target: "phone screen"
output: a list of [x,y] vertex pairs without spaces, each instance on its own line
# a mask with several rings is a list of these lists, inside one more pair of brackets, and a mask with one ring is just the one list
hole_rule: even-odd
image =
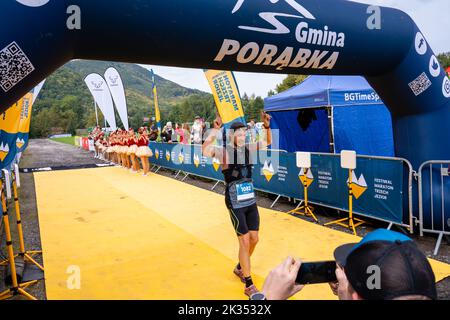
[[317,262],[303,263],[302,264],[297,276],[296,283],[301,285],[310,284],[314,284],[334,282],[337,280],[335,275],[336,265],[336,261],[325,261],[321,262]]

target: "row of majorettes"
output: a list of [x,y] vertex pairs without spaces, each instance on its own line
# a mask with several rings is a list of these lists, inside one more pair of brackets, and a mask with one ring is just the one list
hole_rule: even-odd
[[135,172],[141,171],[141,165],[144,175],[147,175],[150,169],[149,158],[153,155],[149,147],[149,137],[147,128],[141,127],[136,134],[131,127],[128,131],[119,129],[107,135],[99,128],[97,128],[90,134],[94,142],[96,153],[96,157],[105,159],[123,167],[130,169]]

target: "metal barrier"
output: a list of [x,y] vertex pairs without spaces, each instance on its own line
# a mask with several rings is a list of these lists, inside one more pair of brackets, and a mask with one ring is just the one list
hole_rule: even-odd
[[[363,171],[366,177],[374,183],[373,179],[377,177],[395,180],[388,180],[396,186],[392,194],[387,193],[388,199],[368,197],[358,203],[364,203],[354,208],[355,214],[365,217],[369,217],[387,223],[389,228],[395,225],[406,228],[412,233],[414,225],[413,210],[413,182],[414,172],[410,162],[401,158],[359,156],[361,175]],[[283,150],[270,150],[271,155],[258,154],[259,162],[255,169],[262,174],[254,176],[255,190],[276,195],[276,199],[271,206],[272,208],[281,197],[302,200],[303,194],[293,186],[298,185],[297,168],[295,162],[295,154],[290,154]],[[184,180],[190,175],[206,178],[215,181],[214,189],[223,181],[223,177],[212,164],[198,166],[198,155],[200,151],[189,150],[193,146],[184,146],[180,151],[173,151],[173,145],[160,144],[150,144],[157,155],[152,169],[158,171],[162,168],[176,171],[176,177],[182,176]],[[311,192],[310,202],[317,205],[347,212],[346,204],[339,196],[342,190],[348,177],[340,171],[339,160],[339,155],[323,153],[313,153],[314,161],[319,168],[325,164],[325,172],[333,172],[333,181],[340,180],[339,184],[332,183],[329,195],[327,197],[324,186],[316,183],[316,189]],[[389,182],[380,182],[380,189],[370,189],[374,197],[378,195],[376,191],[389,190]],[[270,174],[266,175],[267,171],[279,172],[277,166],[283,170],[274,176],[282,177],[279,181],[274,180]],[[180,154],[184,157],[192,158],[190,162],[183,164],[177,163]],[[274,152],[280,153],[280,163],[273,163],[271,158]],[[384,176],[384,172],[379,169],[364,171],[368,168],[386,168],[388,176]],[[403,183],[400,177],[395,175],[396,170],[402,170]],[[197,155],[197,165],[193,164]],[[269,168],[264,172],[263,165]],[[386,194],[380,193],[380,197]],[[381,177],[376,175],[382,173]]]
[[[438,234],[438,237],[434,251],[434,256],[438,253],[443,237],[450,235],[450,161],[446,160],[441,161],[436,160],[426,162],[419,167],[418,174],[419,212],[420,236],[423,236],[424,232]],[[428,179],[429,185],[423,182]]]
[[[396,223],[379,218],[373,217],[357,211],[357,210],[353,212],[356,214],[365,217],[370,217],[370,218],[385,222],[389,224],[387,229],[391,229],[393,225],[407,228],[411,235],[414,231],[413,205],[413,181],[415,174],[412,164],[406,159],[402,158],[390,157],[370,156],[366,156],[358,155],[358,158],[361,158],[377,160],[393,160],[402,161],[408,169],[408,223]],[[322,203],[318,203],[310,200],[309,202],[317,205],[341,211],[346,211],[341,208],[339,208]],[[329,156],[340,157],[340,154],[320,153],[311,153],[314,155]],[[297,200],[303,201],[303,199],[294,199]]]

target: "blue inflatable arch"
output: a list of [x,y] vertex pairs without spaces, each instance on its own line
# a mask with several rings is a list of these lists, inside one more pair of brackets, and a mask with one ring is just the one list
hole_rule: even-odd
[[424,161],[432,159],[450,159],[450,83],[423,35],[409,16],[401,11],[389,8],[371,6],[340,0],[135,0],[120,1],[99,0],[2,0],[0,4],[0,105],[4,111],[35,85],[71,59],[93,59],[187,67],[277,73],[363,75],[376,90],[392,113],[397,155],[409,159],[416,168]]

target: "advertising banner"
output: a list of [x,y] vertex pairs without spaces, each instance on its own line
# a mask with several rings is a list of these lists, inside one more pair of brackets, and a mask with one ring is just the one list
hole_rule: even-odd
[[162,129],[161,122],[161,118],[159,106],[158,98],[156,81],[154,72],[151,69],[151,75],[152,91],[154,99],[155,117],[156,122],[159,133],[160,136]]
[[217,109],[220,115],[226,130],[234,122],[238,122],[246,123],[243,109],[237,84],[234,77],[233,73],[230,71],[206,70],[204,72],[212,91]]
[[128,130],[129,128],[128,113],[125,92],[122,80],[120,75],[115,68],[108,68],[105,73],[105,78],[120,118],[125,129]]
[[[357,168],[351,177],[354,196],[354,212],[379,219],[400,224],[408,217],[407,208],[403,208],[403,198],[405,194],[403,180],[404,174],[403,161],[394,159],[378,159],[362,157],[358,157]],[[253,177],[255,189],[266,192],[298,199],[304,199],[303,188],[301,180],[302,170],[296,166],[296,154],[269,150],[259,152],[253,168]],[[308,195],[311,202],[321,205],[346,211],[348,210],[348,187],[349,171],[341,168],[340,163],[340,157],[336,155],[312,154],[312,167],[308,176],[311,182]],[[160,143],[149,143],[154,156],[149,160],[153,164],[174,170],[180,170],[195,175],[221,181],[223,180],[222,170],[220,162],[216,159],[204,157],[201,153],[201,146],[164,144]]]
[[18,150],[22,148],[25,145],[25,141],[18,136],[19,128],[23,110],[28,110],[33,100],[33,93],[29,92],[21,99],[3,113],[0,117],[0,169],[7,168],[15,161]]
[[45,84],[45,80],[35,87],[31,93],[31,101],[29,100],[23,102],[21,112],[16,144],[17,148],[17,153],[24,152],[28,145],[29,137],[30,126],[31,122],[32,110],[34,104],[39,95],[41,90]]
[[107,84],[105,80],[100,75],[96,74],[90,74],[84,80],[92,95],[95,101],[102,112],[104,116],[112,131],[114,131],[117,129],[114,110],[112,98]]

